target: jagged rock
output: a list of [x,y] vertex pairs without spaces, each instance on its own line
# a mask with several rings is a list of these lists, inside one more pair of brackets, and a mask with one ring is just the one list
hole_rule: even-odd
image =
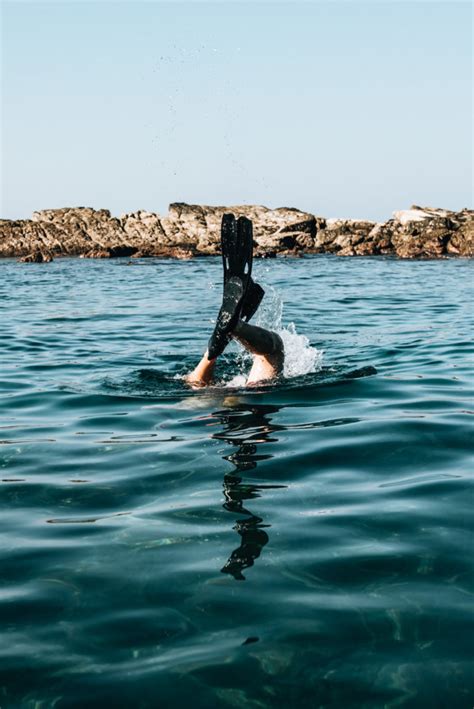
[[448,210],[426,207],[420,207],[416,205],[412,205],[409,210],[402,210],[393,212],[394,220],[403,226],[413,222],[424,221],[428,219],[432,219],[434,217],[449,217],[450,213]]
[[254,228],[254,242],[263,251],[281,248],[293,248],[299,236],[305,236],[310,243],[316,232],[316,218],[312,215],[290,208],[269,209],[263,206],[255,206],[239,205],[227,207],[215,207],[174,203],[170,205],[168,216],[160,221],[168,238],[178,244],[193,244],[199,253],[210,255],[220,252],[220,227],[223,214],[230,211],[237,216],[245,216],[253,221]]
[[402,221],[398,223],[397,227],[392,236],[392,241],[396,254],[402,258],[439,257],[446,253],[446,246],[450,237],[450,225],[445,217],[433,216],[423,220],[419,219],[414,221]]
[[385,225],[380,225],[379,233],[385,232],[390,241],[392,251],[401,258],[437,258],[452,254],[467,256],[474,256],[473,212],[469,210],[454,212],[448,210],[414,205],[408,210],[398,211],[393,213],[393,219],[388,221]]
[[44,253],[40,251],[36,251],[32,253],[25,256],[23,256],[19,259],[20,262],[29,263],[48,263],[53,261],[52,255],[48,253]]
[[133,259],[155,257],[162,258],[174,258],[183,260],[187,260],[193,258],[198,255],[202,255],[197,252],[194,248],[190,247],[188,248],[170,245],[170,246],[165,245],[157,248],[154,248],[152,252],[145,250],[139,250],[133,254]]
[[170,257],[179,259],[183,260],[187,260],[191,259],[195,256],[195,252],[191,249],[177,248],[175,248],[170,256]]
[[154,256],[155,256],[154,252],[151,250],[147,248],[142,248],[144,249],[140,249],[133,254],[132,258],[136,259],[143,258],[150,258]]
[[465,257],[474,257],[474,212],[471,210],[463,210],[457,213],[455,219],[450,218],[454,223],[455,229],[451,234],[445,250],[450,255],[457,255]]
[[41,225],[48,234],[52,226],[60,236],[62,247],[62,252],[71,255],[77,255],[94,249],[99,250],[115,247],[127,241],[123,238],[122,228],[119,220],[112,217],[109,210],[103,209],[99,210],[83,207],[45,210],[33,212],[32,221]]
[[286,258],[290,257],[295,258],[301,258],[303,257],[303,253],[295,244],[295,248],[290,248],[279,252],[279,255]]
[[270,236],[263,236],[258,239],[257,243],[260,248],[265,250],[266,249],[275,250],[273,249],[285,250],[294,248],[296,244],[296,240],[295,236],[278,233]]
[[91,250],[80,256],[83,258],[110,258],[110,253],[108,250],[100,249],[91,249]]
[[122,215],[120,219],[120,225],[127,243],[153,255],[154,250],[158,244],[172,244],[173,240],[168,237],[163,228],[159,215],[141,210],[135,213]]
[[114,258],[129,257],[135,254],[137,250],[136,247],[120,244],[121,245],[112,246],[102,249],[93,249],[84,254],[84,257],[89,258]]
[[36,224],[31,220],[20,220],[16,221],[4,220],[0,220],[0,257],[22,257],[38,251],[54,254],[58,254],[62,253],[61,232],[53,225]]
[[315,237],[310,234],[303,233],[299,233],[295,239],[295,243],[297,248],[307,251],[313,250],[315,243]]
[[361,242],[367,239],[368,235],[375,225],[375,222],[350,219],[327,219],[325,225],[318,229],[315,241],[316,246],[321,252],[339,253],[342,255],[355,255],[354,247]]
[[242,205],[217,207],[173,203],[164,219],[155,213],[142,210],[114,218],[107,209],[96,210],[85,207],[43,210],[34,213],[31,220],[0,220],[0,257],[30,257],[36,253],[97,258],[128,257],[143,258],[147,257],[182,258],[217,254],[220,250],[220,226],[223,213],[228,212],[249,217],[254,225],[255,256],[272,257],[277,254],[296,255],[303,253],[333,253],[346,256],[393,254],[403,258],[436,258],[450,255],[474,257],[474,211],[465,209],[459,212],[414,205],[409,210],[397,211],[386,223],[349,219],[326,219],[292,208],[269,209],[263,206]]

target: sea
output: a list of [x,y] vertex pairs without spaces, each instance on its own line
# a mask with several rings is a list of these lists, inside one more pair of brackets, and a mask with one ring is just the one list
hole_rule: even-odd
[[233,341],[219,360],[213,386],[193,389],[183,380],[204,352],[221,301],[221,260],[216,257],[184,261],[149,259],[59,259],[46,265],[0,260],[0,709],[138,708],[249,709],[284,708],[471,708],[474,702],[473,551],[473,262],[461,259],[405,261],[389,257],[348,258],[317,256],[255,260],[253,275],[267,291],[254,323],[280,332],[286,348],[285,372],[279,381],[245,388],[251,357]]

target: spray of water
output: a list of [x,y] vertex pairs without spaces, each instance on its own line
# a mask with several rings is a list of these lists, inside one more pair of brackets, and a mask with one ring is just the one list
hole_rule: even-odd
[[[309,339],[304,335],[297,333],[293,322],[284,327],[282,323],[283,301],[276,289],[263,283],[265,290],[265,296],[252,323],[264,328],[277,332],[283,340],[285,353],[283,377],[287,379],[319,371],[322,365],[323,352],[311,346]],[[232,389],[245,387],[248,373],[252,364],[252,355],[236,343],[232,341],[227,349],[227,354],[233,358],[233,367],[237,366],[238,373],[234,373],[229,379],[225,377],[219,382],[219,386]],[[184,378],[184,375],[180,374],[175,378]]]
[[318,371],[322,364],[323,352],[311,346],[308,338],[304,335],[297,333],[294,323],[290,323],[284,328],[282,324],[283,303],[280,294],[272,287],[266,287],[266,294],[258,313],[256,320],[257,325],[276,331],[282,338],[285,350],[284,377],[288,378],[299,376]]
[[318,371],[322,367],[323,352],[311,346],[308,338],[304,335],[298,334],[293,323],[291,323],[284,329],[280,329],[278,332],[283,339],[285,352],[284,371],[284,377],[287,378],[299,376]]

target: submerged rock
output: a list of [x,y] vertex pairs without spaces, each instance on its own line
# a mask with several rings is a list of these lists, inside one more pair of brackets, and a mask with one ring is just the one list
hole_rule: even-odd
[[404,258],[436,258],[448,256],[474,257],[474,211],[465,209],[458,212],[414,205],[407,210],[393,212],[392,218],[383,223],[351,219],[328,219],[287,207],[272,209],[262,206],[243,205],[218,207],[172,203],[166,217],[143,210],[113,218],[108,210],[83,207],[44,210],[33,213],[31,220],[0,220],[0,257],[19,257],[28,262],[35,261],[42,253],[42,263],[56,256],[80,256],[90,258],[106,258],[127,257],[140,258],[155,257],[187,259],[196,256],[216,255],[220,250],[220,227],[222,216],[227,211],[250,218],[254,227],[255,255],[261,257],[298,256],[304,253],[332,253],[343,256],[392,255]]

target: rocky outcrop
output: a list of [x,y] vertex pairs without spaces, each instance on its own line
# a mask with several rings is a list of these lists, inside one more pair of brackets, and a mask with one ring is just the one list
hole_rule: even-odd
[[414,206],[407,210],[394,212],[393,217],[384,223],[350,219],[328,219],[291,208],[269,209],[263,206],[214,207],[173,203],[166,217],[142,210],[114,218],[107,209],[96,210],[84,207],[44,210],[33,213],[31,220],[0,220],[0,257],[20,257],[24,260],[40,262],[38,254],[43,254],[42,261],[50,260],[55,256],[78,256],[96,258],[127,257],[153,257],[189,258],[219,253],[221,215],[228,211],[251,218],[254,228],[255,254],[262,257],[281,255],[297,256],[306,253],[331,253],[343,256],[394,255],[403,258],[436,258],[450,256],[474,257],[474,210],[456,211]]
[[170,205],[168,216],[161,221],[168,243],[192,245],[198,254],[217,254],[220,248],[220,227],[223,213],[231,211],[237,216],[245,216],[252,220],[254,229],[254,237],[259,255],[269,251],[278,251],[293,248],[299,239],[309,238],[308,246],[313,247],[316,230],[316,218],[312,215],[290,208],[269,209],[261,206],[212,207],[175,203]]
[[36,251],[32,253],[22,257],[19,260],[26,263],[47,263],[53,261],[53,257],[48,252],[44,253],[40,251]]
[[474,213],[471,209],[455,212],[440,209],[422,208],[414,206],[409,210],[394,213],[394,224],[392,238],[392,243],[397,254],[402,258],[437,257],[445,255],[457,255],[469,257],[474,256]]
[[[321,252],[337,253],[340,255],[355,255],[357,247],[368,240],[368,236],[377,223],[369,221],[335,219],[328,219],[318,231],[315,244]],[[368,253],[373,253],[371,248]]]

